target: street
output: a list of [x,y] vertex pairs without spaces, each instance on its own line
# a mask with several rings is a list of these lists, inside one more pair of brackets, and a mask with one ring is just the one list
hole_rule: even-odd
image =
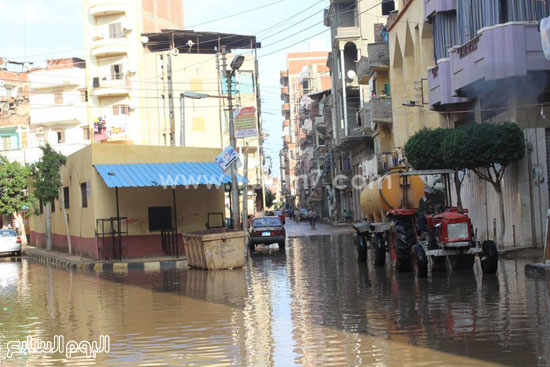
[[319,225],[315,234],[330,234],[314,237],[305,222],[298,224],[291,222],[286,226],[290,236],[307,235],[288,239],[285,253],[279,252],[276,245],[260,248],[250,256],[245,269],[221,271],[181,270],[112,272],[99,274],[75,272],[33,263],[26,259],[16,262],[0,262],[0,296],[2,300],[0,345],[6,346],[8,341],[23,340],[29,336],[48,341],[61,334],[68,340],[99,340],[101,335],[109,335],[111,344],[109,353],[98,354],[97,360],[85,360],[82,354],[68,359],[62,354],[23,354],[1,362],[3,366],[89,365],[106,366],[163,365],[204,365],[319,366],[324,365],[361,366],[481,366],[498,365],[521,366],[547,366],[550,362],[549,342],[550,283],[525,277],[523,267],[527,260],[501,260],[498,275],[482,277],[477,264],[475,272],[464,274],[433,274],[427,279],[416,280],[409,274],[394,274],[390,268],[375,268],[357,262],[350,229]]

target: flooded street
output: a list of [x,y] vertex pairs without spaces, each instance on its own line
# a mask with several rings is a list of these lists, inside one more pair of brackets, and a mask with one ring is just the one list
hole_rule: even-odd
[[2,361],[1,366],[97,365],[114,366],[244,365],[257,366],[321,365],[362,366],[479,366],[498,365],[521,366],[546,366],[550,364],[550,283],[524,277],[524,260],[500,260],[498,276],[481,276],[478,263],[474,274],[433,274],[427,279],[416,280],[409,274],[393,274],[390,268],[381,269],[357,263],[351,234],[320,237],[301,237],[290,239],[285,253],[280,253],[275,244],[271,249],[261,248],[251,256],[244,270],[207,272],[198,270],[130,271],[126,273],[82,273],[53,268],[27,261],[0,263],[0,342],[4,359],[8,341],[24,340],[29,336],[48,341],[61,334],[68,340],[99,340],[101,335],[110,335],[110,352],[99,354],[96,360],[84,358],[81,354],[68,359],[62,354],[46,355],[18,355]]

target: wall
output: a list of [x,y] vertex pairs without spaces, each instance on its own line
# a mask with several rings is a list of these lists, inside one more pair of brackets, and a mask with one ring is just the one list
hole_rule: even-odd
[[[422,98],[428,104],[427,67],[433,64],[433,47],[432,26],[424,22],[424,2],[420,0],[412,0],[406,9],[400,10],[399,19],[392,24],[389,30],[390,60],[390,81],[392,98],[394,147],[398,149],[402,148],[410,136],[423,127],[433,128],[438,127],[449,127],[443,116],[430,110],[428,105],[417,107],[405,107],[403,103],[413,101],[422,106]],[[422,82],[424,86],[424,97],[422,93]]]
[[141,0],[143,12],[142,15],[142,25],[144,33],[160,32],[163,29],[184,29],[184,15],[183,8],[184,10],[183,0]]

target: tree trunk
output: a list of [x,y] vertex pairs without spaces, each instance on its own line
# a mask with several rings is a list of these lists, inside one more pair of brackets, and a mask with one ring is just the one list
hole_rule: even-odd
[[497,242],[497,244],[501,245],[502,247],[504,238],[505,230],[505,221],[504,200],[502,190],[500,182],[497,183],[492,183],[493,187],[495,190],[497,194],[498,198],[499,209],[500,221],[500,229],[498,233]]
[[15,220],[19,223],[19,227],[20,231],[19,235],[21,239],[22,245],[27,245],[27,239],[25,226],[23,216],[19,213],[14,213]]
[[462,204],[461,193],[461,187],[462,183],[460,180],[459,173],[460,171],[459,170],[455,170],[454,175],[455,187],[457,199],[457,207],[461,210],[463,206]]
[[45,216],[46,236],[46,250],[48,251],[52,251],[52,246],[51,219],[51,202],[47,202],[45,206]]

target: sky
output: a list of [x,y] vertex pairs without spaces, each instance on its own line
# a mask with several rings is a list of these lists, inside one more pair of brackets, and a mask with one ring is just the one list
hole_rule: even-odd
[[[272,171],[274,176],[279,176],[279,151],[282,147],[282,123],[279,76],[280,70],[286,70],[286,53],[298,51],[319,51],[330,50],[330,30],[323,25],[323,9],[329,6],[329,0],[242,0],[238,1],[216,0],[184,0],[185,29],[255,35],[262,46],[258,53],[260,64],[259,68],[264,128],[269,136],[264,143],[265,155],[270,157],[273,164]],[[47,59],[67,57],[84,57],[84,41],[82,19],[82,0],[0,0],[0,32],[5,35],[0,41],[0,56],[21,61],[34,61],[39,65]],[[223,17],[227,19],[216,20]]]

